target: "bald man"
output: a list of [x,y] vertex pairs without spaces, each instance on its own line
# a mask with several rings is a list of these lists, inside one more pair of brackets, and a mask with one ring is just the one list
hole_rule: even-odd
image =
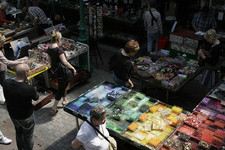
[[16,67],[16,78],[14,79],[6,79],[3,83],[3,90],[6,101],[7,109],[10,117],[14,125],[16,132],[16,136],[17,148],[20,150],[24,149],[28,150],[32,150],[33,148],[33,133],[35,124],[34,119],[32,103],[32,99],[34,100],[38,100],[39,96],[35,89],[30,85],[26,83],[28,79],[29,66],[26,64],[18,64]]

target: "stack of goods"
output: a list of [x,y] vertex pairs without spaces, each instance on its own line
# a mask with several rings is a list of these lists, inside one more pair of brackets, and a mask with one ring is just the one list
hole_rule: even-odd
[[150,106],[151,107],[154,103],[155,102],[151,102],[149,97],[148,97],[141,93],[132,91],[129,91],[121,97],[117,100],[116,99],[115,104],[108,108],[107,123],[107,128],[114,131],[118,133],[122,133],[127,127],[131,122],[135,121],[139,118],[141,114],[147,112]]
[[5,35],[5,37],[13,36],[15,33],[15,31],[10,29],[0,28],[0,33],[4,35]]
[[[164,58],[160,58],[155,62],[152,61],[150,57],[146,56],[144,57],[140,57],[134,61],[135,65],[135,70],[134,74],[137,73],[141,78],[146,79],[151,78],[149,77],[154,77],[154,79],[157,83],[161,83],[164,87],[169,88],[175,88],[181,84],[188,76],[195,73],[196,71],[196,62],[192,60],[187,62],[184,60],[186,59],[179,58],[179,64],[178,62],[178,58],[168,58],[170,57]],[[186,63],[188,64],[188,66],[183,64],[187,64]],[[185,67],[180,67],[183,66]]]
[[173,148],[180,149],[205,149],[209,150],[214,149],[218,149],[224,146],[225,146],[224,140],[225,138],[225,107],[220,100],[218,100],[210,98],[204,98],[199,105],[195,108],[193,113],[191,115],[187,115],[187,117],[183,124],[182,124],[174,134],[174,135],[167,140],[161,148],[162,149],[175,149]]
[[183,113],[183,109],[179,107],[175,106],[171,107],[161,103],[157,103],[155,104],[149,108],[149,111],[144,113],[139,116],[138,120],[137,120],[133,122],[128,126],[128,130],[124,132],[124,136],[148,148],[153,149],[157,149],[167,138],[183,120],[187,116]]
[[106,107],[107,106],[112,103],[112,100],[107,98],[107,94],[113,92],[117,93],[118,98],[126,93],[128,89],[122,88],[108,82],[103,82],[103,83],[97,86],[96,86],[80,96],[78,98],[67,105],[67,111],[68,111],[73,114],[75,112],[76,112],[87,117],[89,116],[89,112],[92,107],[98,104],[100,104]]
[[68,59],[73,58],[71,57],[77,56],[83,53],[88,51],[89,49],[88,45],[86,44],[85,44],[78,42],[72,42],[72,41],[68,39],[63,41],[63,45],[64,51]]
[[45,63],[43,63],[38,60],[34,58],[33,58],[24,57],[16,60],[21,61],[26,61],[28,64],[30,68],[29,75],[30,76],[31,76],[44,70],[49,66]]
[[214,88],[211,93],[209,93],[208,97],[214,98],[220,100],[224,103],[225,103],[224,101],[225,99],[225,83],[223,82],[221,83],[216,87],[215,86],[215,90]]
[[181,52],[183,52],[189,54],[196,55],[196,50],[198,47],[198,41],[197,39],[193,39],[181,36],[180,35],[170,34],[169,40],[171,43],[171,49],[174,50]]

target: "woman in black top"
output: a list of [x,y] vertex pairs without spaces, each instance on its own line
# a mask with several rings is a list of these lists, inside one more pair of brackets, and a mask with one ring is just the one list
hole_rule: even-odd
[[113,79],[115,83],[121,86],[126,86],[124,87],[132,88],[134,87],[133,83],[130,79],[130,75],[133,69],[133,65],[131,61],[130,57],[134,56],[136,54],[140,47],[138,42],[134,40],[131,40],[126,43],[125,48],[120,51],[116,52],[110,59],[109,63],[111,71],[112,69],[113,71]]
[[216,31],[214,29],[211,29],[207,30],[204,36],[204,38],[213,46],[211,46],[209,51],[206,52],[202,49],[199,50],[198,53],[201,58],[204,59],[204,63],[205,69],[202,75],[202,77],[200,81],[202,85],[208,88],[209,89],[213,88],[219,81],[221,76],[220,69],[221,59],[222,61],[223,50],[219,40],[218,40]]
[[53,31],[51,35],[51,44],[48,49],[47,52],[48,53],[51,64],[51,70],[52,72],[56,77],[58,81],[58,89],[55,96],[55,100],[54,104],[51,108],[51,112],[49,112],[53,115],[57,113],[57,106],[61,98],[63,97],[63,100],[62,105],[66,105],[67,103],[66,94],[67,96],[67,91],[66,89],[68,85],[69,81],[63,77],[57,72],[58,68],[57,68],[59,63],[61,62],[66,66],[73,71],[73,75],[75,76],[76,75],[76,71],[75,69],[67,60],[63,50],[62,47],[59,46],[61,41],[62,36],[60,32],[58,31]]

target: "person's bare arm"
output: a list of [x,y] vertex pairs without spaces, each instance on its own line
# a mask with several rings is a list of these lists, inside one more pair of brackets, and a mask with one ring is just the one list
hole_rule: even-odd
[[83,145],[83,143],[76,139],[74,141],[73,140],[71,145],[73,149],[74,147],[76,149]]
[[69,68],[73,70],[74,74],[75,77],[76,74],[76,70],[67,60],[63,52],[59,57],[62,63]]

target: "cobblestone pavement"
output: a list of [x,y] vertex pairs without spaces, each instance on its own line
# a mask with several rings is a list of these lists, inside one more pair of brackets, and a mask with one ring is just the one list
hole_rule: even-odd
[[[59,105],[59,111],[54,117],[50,116],[49,111],[50,108],[53,104],[54,100],[52,98],[52,101],[34,113],[36,120],[36,124],[34,134],[34,150],[72,150],[71,145],[72,140],[76,137],[76,126],[75,117],[71,115],[64,111],[60,101]],[[76,98],[81,94],[103,81],[112,81],[110,73],[102,70],[93,70],[92,77],[86,82],[77,85],[68,92],[68,101],[71,101]],[[6,137],[10,138],[14,141],[9,145],[0,145],[0,150],[17,150],[16,144],[15,133],[14,127],[9,117],[8,113],[6,109],[6,105],[0,105],[0,129]],[[83,121],[79,120],[80,124]]]

